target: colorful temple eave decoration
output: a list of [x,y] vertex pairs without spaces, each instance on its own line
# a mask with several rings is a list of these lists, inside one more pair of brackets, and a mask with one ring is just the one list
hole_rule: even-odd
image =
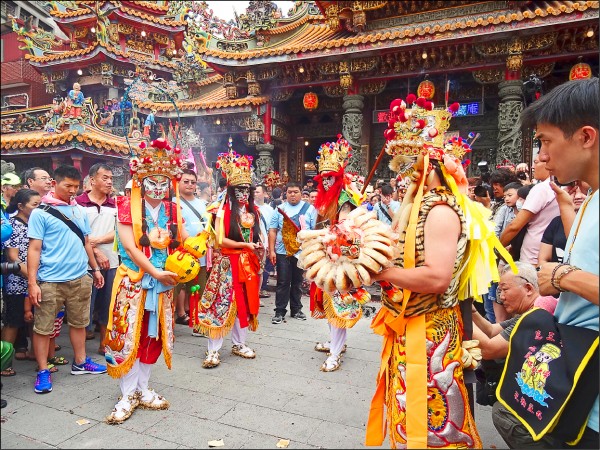
[[128,157],[129,153],[129,147],[124,139],[120,139],[114,136],[101,134],[93,130],[85,130],[82,134],[77,130],[68,130],[61,133],[50,133],[43,131],[36,131],[3,135],[0,141],[0,148],[3,152],[12,153],[29,153],[33,149],[39,150],[59,146],[70,144],[69,148],[80,147],[84,144],[95,149],[92,153],[114,154]]
[[[580,2],[561,2],[555,6],[550,4],[544,9],[540,8],[509,11],[496,11],[461,17],[451,18],[433,23],[424,23],[401,26],[391,30],[385,30],[367,32],[352,36],[348,36],[348,32],[335,30],[323,23],[319,24],[307,24],[301,28],[293,35],[275,44],[245,51],[226,51],[211,47],[198,49],[199,53],[206,59],[219,58],[225,60],[250,60],[256,58],[269,57],[348,47],[354,45],[374,44],[388,42],[390,45],[400,43],[392,41],[404,39],[411,40],[415,38],[429,36],[435,40],[453,38],[447,33],[456,33],[462,36],[468,34],[469,29],[473,30],[485,27],[502,25],[512,27],[521,22],[552,16],[556,17],[567,14],[576,14],[581,13],[589,9],[598,10],[600,6],[600,2],[596,1]],[[520,26],[530,26],[530,23],[525,23]]]
[[[267,96],[261,96],[257,97],[250,97],[235,99],[220,98],[214,100],[203,97],[189,101],[183,102],[177,102],[177,106],[179,110],[184,111],[217,109],[222,109],[230,107],[247,106],[255,106],[267,103],[271,98]],[[155,109],[159,111],[169,112],[174,110],[173,104],[167,103],[159,103],[148,101],[146,102],[138,102],[139,107],[145,109]],[[224,90],[222,88],[223,97],[225,97]]]

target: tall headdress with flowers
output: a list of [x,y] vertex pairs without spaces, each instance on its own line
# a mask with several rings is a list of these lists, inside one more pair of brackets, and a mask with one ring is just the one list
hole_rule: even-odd
[[348,160],[351,156],[351,147],[348,141],[343,138],[341,134],[337,134],[337,142],[327,142],[321,145],[318,151],[317,161],[319,173],[328,172],[337,172],[346,167]]
[[160,175],[165,176],[175,181],[180,181],[183,172],[184,164],[180,147],[172,148],[165,138],[157,138],[148,145],[143,140],[139,145],[138,150],[133,150],[134,155],[130,161],[130,172],[133,180],[139,183],[146,177],[154,175]]
[[222,176],[226,178],[228,186],[251,185],[252,183],[252,156],[242,155],[235,152],[232,148],[232,138],[229,138],[229,150],[225,153],[221,153],[218,155],[216,167],[222,171]]

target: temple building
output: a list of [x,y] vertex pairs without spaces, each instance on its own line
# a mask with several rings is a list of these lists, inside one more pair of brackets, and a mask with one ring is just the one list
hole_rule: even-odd
[[[20,168],[43,164],[50,169],[63,162],[75,164],[85,172],[90,165],[103,159],[122,169],[124,182],[129,148],[143,138],[144,123],[150,114],[182,147],[189,147],[198,166],[209,173],[218,153],[226,150],[231,135],[235,151],[255,155],[257,180],[275,170],[301,181],[313,176],[318,146],[342,133],[354,148],[350,169],[366,175],[382,149],[390,101],[418,91],[440,108],[457,101],[461,104],[448,133],[465,137],[474,135],[471,174],[476,174],[478,161],[487,161],[491,167],[506,162],[531,162],[534,146],[531,133],[522,133],[517,124],[520,111],[552,88],[572,78],[598,76],[598,1],[296,1],[286,15],[270,1],[251,1],[247,10],[228,23],[216,17],[205,2],[131,1],[50,1],[47,8],[68,40],[39,41],[40,29],[26,29],[15,19],[12,27],[26,47],[28,62],[42,75],[47,93],[58,98],[51,106],[2,112],[2,155]],[[62,119],[61,102],[78,82],[85,97],[81,119]],[[378,167],[377,178],[390,178],[385,162]]]

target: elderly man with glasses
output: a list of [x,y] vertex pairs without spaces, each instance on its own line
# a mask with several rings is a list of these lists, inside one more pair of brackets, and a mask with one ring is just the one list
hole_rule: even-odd
[[34,167],[26,170],[23,174],[22,178],[25,184],[31,189],[39,193],[42,197],[49,193],[52,189],[52,182],[53,180],[48,173],[48,172],[40,167]]
[[507,320],[493,324],[479,314],[473,306],[473,339],[479,340],[479,346],[482,352],[482,356],[485,360],[506,358],[508,352],[510,335],[520,315],[535,307],[541,307],[553,313],[558,299],[550,296],[542,297],[539,292],[536,269],[532,264],[521,262],[515,262],[518,269],[518,274],[514,274],[509,266],[505,267],[501,274],[497,290],[497,302],[501,303],[509,314],[514,316]]

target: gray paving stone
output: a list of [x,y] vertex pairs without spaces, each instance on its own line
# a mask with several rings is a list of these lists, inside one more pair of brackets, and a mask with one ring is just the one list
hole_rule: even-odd
[[34,404],[32,403],[21,408],[7,418],[6,422],[2,423],[2,432],[7,431],[29,437],[35,441],[52,446],[56,446],[68,439],[80,434],[87,428],[93,427],[96,422],[93,421],[89,424],[81,426],[75,422],[81,417],[40,404]]
[[322,421],[285,411],[270,409],[253,405],[240,404],[219,419],[219,422],[233,426],[239,426],[243,424],[244,428],[258,431],[265,434],[276,436],[301,442],[308,443],[308,438],[314,428]]
[[7,430],[3,427],[1,431],[1,436],[2,448],[19,449],[47,449],[56,448],[52,446],[39,441],[34,440],[28,437],[17,434]]
[[144,433],[132,433],[129,429],[118,426],[114,426],[103,424],[97,424],[78,435],[63,442],[56,448],[72,449],[96,449],[105,448],[140,449],[153,448],[158,449],[173,448],[178,447],[176,443],[163,440]]

